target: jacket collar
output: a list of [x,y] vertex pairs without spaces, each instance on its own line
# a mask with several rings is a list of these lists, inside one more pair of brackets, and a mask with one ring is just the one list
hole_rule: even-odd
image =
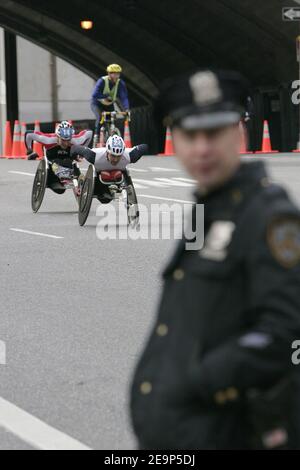
[[222,186],[206,195],[202,195],[197,190],[195,194],[197,204],[205,204],[205,212],[208,213],[217,211],[228,210],[231,212],[233,207],[238,207],[245,200],[249,193],[253,192],[260,182],[267,180],[267,172],[264,163],[260,162],[254,162],[248,163],[242,162],[235,174]]

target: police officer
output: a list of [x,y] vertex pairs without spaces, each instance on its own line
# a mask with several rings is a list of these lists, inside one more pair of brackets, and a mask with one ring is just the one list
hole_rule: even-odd
[[135,371],[131,392],[131,414],[134,429],[141,449],[204,449],[299,448],[299,406],[297,400],[299,393],[298,369],[292,362],[292,343],[300,337],[300,214],[283,188],[271,183],[262,162],[245,163],[240,161],[239,152],[241,140],[239,122],[244,113],[248,94],[247,85],[237,73],[232,72],[204,70],[187,77],[182,77],[165,84],[159,101],[166,125],[171,125],[176,154],[185,168],[197,182],[196,203],[204,205],[205,220],[203,249],[187,250],[186,240],[182,240],[164,273],[164,288],[158,315],[149,340]]

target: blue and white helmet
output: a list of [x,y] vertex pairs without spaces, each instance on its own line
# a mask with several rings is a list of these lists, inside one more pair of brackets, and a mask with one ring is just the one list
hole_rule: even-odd
[[109,137],[106,144],[106,151],[115,156],[119,156],[121,157],[124,153],[126,148],[124,140],[120,136],[116,135],[112,135],[114,136]]
[[73,137],[75,133],[74,127],[67,121],[63,121],[57,126],[56,131],[56,135],[62,139],[68,141],[72,140]]

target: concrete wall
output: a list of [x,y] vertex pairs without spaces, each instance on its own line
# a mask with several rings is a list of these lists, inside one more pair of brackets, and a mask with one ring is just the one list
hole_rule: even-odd
[[[18,65],[18,80],[20,120],[27,122],[32,122],[37,119],[45,122],[53,121],[52,108],[51,63],[51,54],[47,51],[22,38],[18,37],[17,43]],[[87,119],[93,117],[89,104],[90,97],[95,81],[66,62],[58,58],[57,63],[58,116],[57,120],[68,119]]]

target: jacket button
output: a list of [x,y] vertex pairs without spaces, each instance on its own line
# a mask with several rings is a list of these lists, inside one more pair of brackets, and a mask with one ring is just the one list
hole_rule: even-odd
[[173,273],[173,279],[177,281],[181,281],[184,277],[185,275],[184,270],[180,269],[176,269]]
[[218,391],[215,395],[214,397],[215,401],[218,405],[224,405],[227,401],[227,396],[225,392],[223,391]]
[[266,188],[270,186],[271,184],[270,179],[267,177],[265,177],[261,179],[261,186]]
[[226,395],[228,400],[233,401],[237,400],[239,397],[239,392],[236,388],[232,387],[231,387],[226,390]]
[[140,390],[143,395],[147,395],[151,393],[152,391],[152,384],[149,382],[143,382],[140,387]]
[[235,204],[239,204],[242,200],[243,198],[242,192],[239,190],[235,190],[233,191],[232,192],[232,199]]
[[160,324],[157,328],[157,330],[156,331],[158,336],[163,337],[167,335],[168,333],[168,326],[165,324]]

